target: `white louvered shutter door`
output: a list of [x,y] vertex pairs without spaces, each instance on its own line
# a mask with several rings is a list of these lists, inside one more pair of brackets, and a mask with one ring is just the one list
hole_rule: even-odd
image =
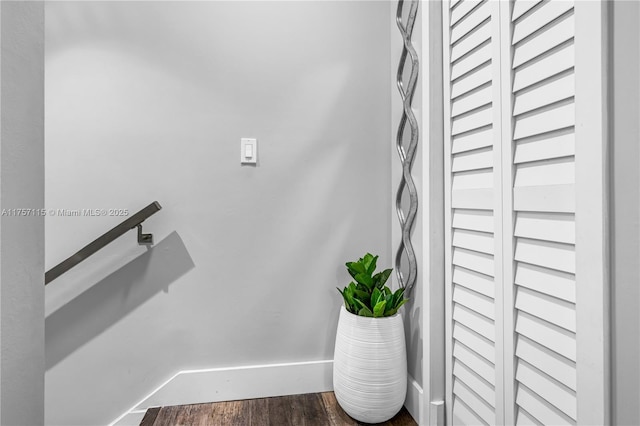
[[515,424],[575,425],[577,417],[576,390],[576,327],[575,184],[575,93],[574,14],[572,1],[558,0],[539,2],[516,0],[511,7],[511,49],[507,57],[512,56],[511,71],[512,139],[503,141],[509,143],[513,154],[509,160],[513,178],[512,218],[514,225],[512,239],[514,278],[512,286],[514,304],[513,309],[514,330],[515,366]]
[[[579,381],[590,386],[587,368],[578,369],[578,312],[588,316],[585,292],[579,306],[576,295],[580,280],[576,279],[576,192],[590,190],[576,183],[576,19],[573,0],[545,0],[485,1],[453,0],[443,8],[445,127],[445,251],[447,424],[572,425],[593,423],[592,419],[579,419],[578,395],[582,395],[582,407],[590,405],[593,391],[578,388]],[[584,344],[582,350],[604,351]],[[606,402],[593,400],[596,405]]]
[[447,326],[447,373],[448,417],[455,424],[489,424],[502,423],[501,312],[500,294],[496,294],[501,271],[500,236],[500,179],[500,137],[499,72],[500,72],[498,2],[461,0],[451,2],[448,8],[444,6],[445,71],[445,155],[446,207],[445,258],[449,266],[446,270]]

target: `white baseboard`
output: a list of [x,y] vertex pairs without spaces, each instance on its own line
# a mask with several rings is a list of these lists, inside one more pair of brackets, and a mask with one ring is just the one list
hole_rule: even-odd
[[332,380],[333,360],[249,366],[180,371],[114,421],[111,425],[139,424],[140,413],[144,413],[149,408],[154,407],[225,401],[332,391],[333,387]]
[[[111,426],[139,425],[147,409],[153,407],[227,401],[332,391],[333,387],[332,379],[333,359],[308,362],[277,364],[180,371],[111,423]],[[412,377],[408,375],[405,406],[418,425],[423,425],[423,389]]]
[[424,404],[423,391],[422,387],[418,384],[414,378],[409,375],[407,379],[407,394],[405,402],[405,406],[418,425],[424,425]]

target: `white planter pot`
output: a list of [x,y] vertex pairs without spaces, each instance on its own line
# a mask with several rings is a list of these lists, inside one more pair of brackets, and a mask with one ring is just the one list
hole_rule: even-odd
[[373,318],[358,316],[350,313],[342,306],[339,317],[334,356],[333,379],[334,390],[337,401],[347,414],[356,420],[367,423],[378,423],[388,420],[398,413],[405,401],[407,383],[406,350],[404,328],[402,318],[399,313],[391,317]]

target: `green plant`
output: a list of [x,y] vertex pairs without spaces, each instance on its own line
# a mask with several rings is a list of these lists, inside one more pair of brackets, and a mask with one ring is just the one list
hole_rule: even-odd
[[349,273],[354,280],[342,290],[338,289],[344,300],[345,308],[350,312],[357,315],[368,317],[385,317],[395,315],[398,310],[408,299],[404,298],[404,288],[400,288],[393,293],[385,284],[393,269],[387,269],[374,275],[378,257],[368,253],[356,262],[347,262],[346,266]]

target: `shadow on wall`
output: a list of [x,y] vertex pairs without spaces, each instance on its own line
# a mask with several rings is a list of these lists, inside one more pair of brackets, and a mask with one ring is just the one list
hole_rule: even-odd
[[91,287],[86,291],[47,317],[45,323],[46,369],[50,369],[85,344],[123,318],[161,290],[166,289],[175,281],[194,267],[195,265],[178,233],[175,231],[144,253]]

